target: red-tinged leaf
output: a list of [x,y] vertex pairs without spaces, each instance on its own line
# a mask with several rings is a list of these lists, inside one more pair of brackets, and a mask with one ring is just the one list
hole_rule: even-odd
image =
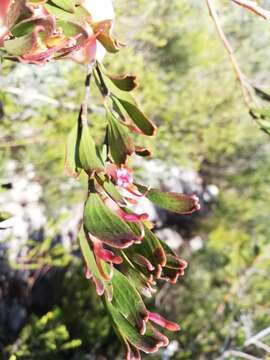
[[113,37],[111,33],[112,24],[112,20],[107,20],[94,24],[92,24],[94,31],[97,35],[97,39],[104,47],[107,51],[111,53],[115,53],[119,51],[124,45],[124,44],[120,42]]
[[106,301],[106,305],[109,313],[110,314],[117,332],[119,336],[123,339],[124,343],[130,343],[133,347],[138,349],[146,353],[153,353],[157,352],[160,348],[168,345],[168,339],[154,328],[151,324],[147,323],[146,329],[146,333],[142,336],[137,329],[131,325],[129,321],[110,303]]
[[145,193],[145,196],[156,205],[166,210],[180,214],[190,214],[200,209],[199,200],[197,196],[191,195],[193,196],[172,192],[163,192],[157,189],[151,189],[147,191],[148,188],[142,185],[136,184],[137,187],[140,192]]
[[[158,238],[148,227],[144,226],[145,235],[143,239],[141,244],[134,244],[131,248],[124,250],[132,262],[132,257],[138,254],[144,257],[155,267],[161,266],[165,266],[166,260],[166,256],[162,246]],[[129,225],[133,231],[138,234],[142,231],[137,224],[133,223],[129,223]],[[149,273],[149,270],[143,273]]]
[[99,175],[97,179],[98,183],[99,183],[110,198],[118,204],[125,207],[126,203],[123,197],[119,192],[115,185],[104,176],[100,175]]
[[124,258],[124,266],[120,268],[122,270],[129,280],[136,288],[140,294],[148,298],[151,298],[153,294],[158,290],[152,286],[154,286],[152,279],[150,279],[138,268],[131,265],[129,260],[125,262],[125,256]]
[[186,269],[187,265],[188,265],[186,261],[179,258],[171,248],[165,242],[160,239],[159,238],[160,244],[161,244],[166,255],[166,259],[167,259],[166,263],[166,267],[172,269],[178,270],[183,269],[183,270]]
[[108,143],[111,155],[115,163],[119,166],[126,163],[128,156],[133,154],[135,150],[134,144],[125,127],[119,123],[119,121],[115,118],[113,114],[107,111],[108,127]]
[[[17,21],[25,18],[31,15],[31,13],[29,9],[25,4],[25,0],[21,0],[11,1],[1,0],[0,2],[3,7],[4,5],[4,7],[9,3],[8,13],[6,15],[6,24],[8,28],[9,29],[13,29],[12,28]],[[6,13],[2,13],[2,9],[0,9],[0,13],[1,15]]]
[[110,274],[110,266],[106,262],[102,261],[99,262],[99,268],[98,266],[93,252],[85,236],[81,234],[79,237],[79,242],[83,257],[87,268],[86,275],[87,278],[92,279],[96,287],[97,295],[102,296],[105,290],[107,297],[111,302],[112,294],[112,290],[111,286],[110,277],[105,278],[104,274]]
[[141,358],[140,351],[136,348],[126,341],[125,343],[126,347],[126,360],[141,360]]
[[136,146],[135,147],[135,151],[136,155],[143,157],[148,157],[152,155],[152,153],[150,149],[144,147]]
[[83,219],[84,225],[88,232],[106,244],[116,248],[125,248],[131,245],[134,241],[138,241],[139,237],[134,233],[131,230],[127,224],[122,220],[110,209],[105,205],[103,201],[97,193],[91,193],[87,201],[84,212],[84,217]]
[[160,279],[171,283],[172,284],[176,284],[179,276],[183,276],[185,272],[178,270],[165,267],[161,269],[163,270],[162,271],[160,275]]
[[175,332],[175,331],[179,331],[180,329],[179,325],[173,322],[169,321],[160,315],[160,314],[149,312],[149,320],[162,327],[167,329],[167,330]]
[[113,76],[108,74],[107,75],[114,84],[117,87],[121,90],[129,92],[130,91],[132,91],[138,87],[137,79],[136,76],[132,75]]

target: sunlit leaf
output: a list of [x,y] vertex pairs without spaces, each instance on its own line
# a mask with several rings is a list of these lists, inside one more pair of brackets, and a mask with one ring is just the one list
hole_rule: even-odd
[[133,242],[138,240],[138,236],[132,232],[128,225],[117,215],[105,205],[103,201],[97,193],[91,193],[87,201],[84,212],[84,216],[83,221],[87,231],[105,243],[113,247],[118,248],[125,248],[131,245]]
[[145,196],[156,205],[166,210],[180,214],[189,214],[199,210],[199,201],[197,197],[173,192],[164,192],[157,189],[152,189],[148,190],[148,188],[142,185],[136,184],[140,192],[145,193]]

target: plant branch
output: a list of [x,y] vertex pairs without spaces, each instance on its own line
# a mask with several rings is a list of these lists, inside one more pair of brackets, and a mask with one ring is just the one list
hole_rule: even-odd
[[241,351],[233,350],[227,350],[222,356],[215,360],[219,360],[228,358],[232,356],[243,359],[250,360],[264,360],[261,358],[255,357],[249,354],[245,353]]
[[233,2],[238,5],[239,5],[248,10],[265,19],[265,20],[269,20],[270,18],[270,11],[264,9],[258,5],[256,1],[244,0],[230,0]]
[[262,339],[267,336],[270,335],[270,326],[266,328],[250,338],[246,340],[245,345],[246,346],[247,346],[257,341]]
[[80,116],[82,121],[82,123],[87,123],[88,108],[89,104],[90,94],[90,88],[92,73],[93,68],[93,64],[91,62],[87,67],[87,73],[85,81],[85,92],[83,102],[81,106]]
[[244,100],[246,104],[250,107],[250,103],[255,101],[248,84],[243,73],[242,72],[236,59],[235,56],[233,49],[226,36],[222,28],[216,9],[213,0],[205,0],[209,11],[209,13],[214,23],[217,32],[228,54],[234,70],[236,75],[236,77],[240,84]]

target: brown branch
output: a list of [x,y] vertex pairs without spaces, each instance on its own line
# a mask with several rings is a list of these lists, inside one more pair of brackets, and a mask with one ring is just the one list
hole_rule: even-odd
[[236,75],[236,77],[240,84],[243,96],[245,102],[248,106],[249,107],[251,102],[255,102],[253,95],[250,89],[250,87],[246,80],[244,75],[241,70],[235,57],[233,49],[228,40],[222,28],[216,9],[213,0],[205,0],[211,17],[212,18],[218,34],[227,52],[231,62]]
[[270,11],[264,9],[258,5],[256,1],[244,0],[230,0],[232,1],[238,5],[239,5],[250,11],[263,18],[266,20],[269,20],[270,18]]

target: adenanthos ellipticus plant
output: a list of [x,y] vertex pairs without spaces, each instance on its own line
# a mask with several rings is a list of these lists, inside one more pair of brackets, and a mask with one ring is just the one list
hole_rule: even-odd
[[[186,261],[181,259],[162,241],[152,231],[152,226],[147,213],[138,214],[132,210],[132,205],[137,203],[144,196],[160,207],[181,214],[189,214],[200,209],[198,197],[181,194],[165,192],[142,185],[134,181],[133,170],[128,167],[128,158],[133,155],[150,156],[151,152],[146,148],[134,144],[128,132],[133,132],[138,135],[153,136],[156,132],[156,126],[140,109],[131,93],[137,86],[136,77],[130,75],[116,76],[109,75],[101,63],[106,51],[116,53],[123,45],[112,36],[114,13],[111,0],[2,0],[0,4],[0,45],[3,58],[21,62],[42,65],[50,61],[68,58],[88,66],[85,87],[85,97],[79,113],[78,119],[67,140],[65,168],[68,175],[78,177],[83,170],[88,175],[88,195],[85,203],[82,226],[79,236],[79,241],[85,264],[85,276],[95,284],[97,294],[101,296],[111,318],[115,331],[126,346],[126,360],[137,360],[141,359],[140,352],[153,353],[168,345],[168,338],[157,329],[156,325],[171,331],[179,331],[179,325],[164,319],[161,315],[148,311],[142,297],[151,297],[156,291],[157,280],[163,280],[174,284],[183,275],[187,265]],[[93,78],[103,98],[106,115],[107,127],[103,142],[98,144],[93,139],[87,116],[90,81]]]

